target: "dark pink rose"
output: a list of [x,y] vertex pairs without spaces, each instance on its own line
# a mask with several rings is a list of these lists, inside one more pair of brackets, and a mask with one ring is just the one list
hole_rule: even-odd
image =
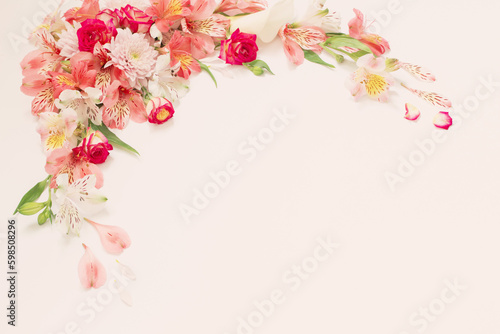
[[90,163],[99,164],[100,164],[104,163],[107,159],[109,155],[109,150],[112,150],[113,148],[110,144],[106,143],[98,143],[100,144],[91,145],[88,149],[87,155]]
[[221,49],[220,53],[219,58],[223,60],[227,63],[233,65],[241,65],[245,63],[251,62],[257,59],[257,53],[259,49],[256,43],[256,35],[254,34],[241,33],[239,29],[238,29],[231,35],[230,39],[225,40],[221,41]]
[[158,98],[158,97],[150,100],[147,106],[148,120],[150,123],[157,124],[162,124],[166,122],[173,117],[175,111],[171,102],[164,98]]
[[117,35],[116,29],[110,20],[107,25],[104,21],[97,19],[87,19],[82,23],[82,27],[78,29],[77,34],[79,41],[79,50],[86,52],[93,52],[95,44],[99,43],[103,45],[111,41],[112,37]]

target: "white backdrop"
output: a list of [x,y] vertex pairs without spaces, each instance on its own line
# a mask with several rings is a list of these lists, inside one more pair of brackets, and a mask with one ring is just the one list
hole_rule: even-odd
[[[57,334],[62,333],[202,333],[206,334],[337,333],[424,333],[491,334],[500,330],[499,214],[500,158],[500,68],[497,64],[500,2],[492,0],[428,0],[412,1],[356,0],[328,2],[329,7],[342,13],[344,31],[355,7],[370,15],[398,7],[391,18],[379,16],[380,33],[391,42],[392,56],[430,68],[439,80],[431,86],[412,81],[414,87],[445,93],[457,106],[467,104],[469,111],[454,112],[456,124],[442,137],[436,137],[432,119],[436,110],[398,88],[387,105],[368,101],[354,102],[343,84],[354,67],[347,64],[331,70],[309,63],[297,68],[288,64],[278,40],[258,55],[268,62],[277,76],[254,77],[249,71],[237,71],[234,81],[217,74],[220,86],[217,90],[205,74],[193,78],[191,92],[177,108],[175,118],[166,126],[134,125],[119,135],[142,153],[139,158],[115,149],[104,169],[104,192],[109,199],[105,212],[93,218],[100,223],[123,226],[132,237],[132,246],[117,258],[135,271],[138,280],[126,283],[134,302],[131,308],[106,289],[83,291],[77,278],[77,264],[83,253],[82,241],[89,245],[111,274],[116,257],[105,253],[93,228],[85,225],[80,238],[66,238],[48,224],[39,228],[34,217],[19,217],[18,327],[6,326],[7,284],[2,277],[0,287],[1,333]],[[29,112],[31,100],[19,91],[22,78],[18,64],[31,47],[8,41],[45,8],[43,0],[27,0],[2,3],[1,88],[3,120],[0,124],[1,165],[1,233],[5,234],[7,219],[26,190],[46,176],[35,122]],[[182,205],[192,205],[197,190],[202,191],[211,181],[211,173],[220,173],[231,161],[237,161],[240,171],[188,224],[179,211]],[[269,134],[266,129],[278,109],[292,114],[284,128],[252,155],[248,137]],[[404,120],[404,102],[418,104],[424,114],[417,124]],[[403,181],[390,187],[386,175],[403,173]],[[1,272],[6,272],[6,246],[2,239]],[[395,75],[410,83],[410,77],[401,72]]]

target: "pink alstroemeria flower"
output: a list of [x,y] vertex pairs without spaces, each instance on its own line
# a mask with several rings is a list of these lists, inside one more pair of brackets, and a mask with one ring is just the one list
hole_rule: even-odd
[[377,56],[382,55],[391,50],[388,41],[376,34],[372,34],[366,33],[366,27],[364,19],[364,16],[361,11],[355,9],[353,10],[356,15],[357,16],[348,23],[349,27],[349,35],[367,45],[373,53]]
[[433,121],[434,125],[438,128],[442,129],[447,130],[453,125],[453,121],[451,117],[448,112],[446,112],[442,111],[437,114],[436,115]]
[[94,19],[96,15],[100,12],[99,0],[84,0],[81,7],[75,7],[68,10],[64,15],[65,19],[70,23],[73,23],[74,21],[81,22],[85,21],[87,19]]
[[175,68],[178,67],[177,75],[185,79],[188,79],[192,72],[201,72],[201,67],[192,54],[192,38],[189,36],[183,36],[181,32],[176,30],[171,39],[166,47],[170,53],[171,60],[170,65],[171,68]]
[[88,219],[84,219],[89,223],[96,228],[103,246],[106,251],[112,254],[121,254],[124,249],[128,248],[131,244],[131,240],[129,236],[125,230],[117,226],[112,226],[99,224]]
[[191,13],[190,4],[190,0],[150,0],[151,5],[152,6],[146,9],[146,14],[156,19],[155,22],[157,28],[162,32],[168,32],[173,24],[178,20],[189,15]]
[[213,14],[216,4],[214,0],[194,0],[192,4],[192,13],[182,19],[181,24],[183,32],[187,34],[191,35],[192,55],[197,59],[202,59],[213,53],[215,49],[215,41],[221,40],[225,38],[231,22],[230,19],[219,14]]
[[106,283],[107,277],[106,271],[104,267],[101,262],[97,259],[89,248],[84,244],[82,244],[85,250],[85,252],[79,263],[78,268],[79,278],[81,283],[83,287],[87,289],[92,288],[98,288],[102,286]]
[[45,170],[49,175],[53,175],[50,185],[51,188],[58,188],[57,177],[61,174],[68,174],[68,183],[70,184],[88,175],[94,174],[96,177],[96,182],[95,187],[98,189],[102,187],[103,183],[103,175],[98,166],[89,162],[85,155],[83,155],[76,153],[72,150],[67,148],[60,148],[53,151],[47,158]]
[[386,102],[388,99],[389,89],[394,81],[390,74],[385,71],[386,67],[386,61],[384,57],[375,57],[371,54],[367,54],[367,55],[360,57],[357,62],[358,70],[352,74],[348,83],[351,93],[356,100],[365,95],[366,95],[381,102]]
[[54,98],[58,98],[61,93],[65,90],[84,90],[90,87],[94,87],[97,72],[96,67],[97,66],[96,59],[92,53],[84,52],[80,52],[72,57],[70,61],[71,73],[51,72],[47,73],[51,76],[54,89],[53,94]]
[[266,0],[223,0],[214,12],[219,13],[223,13],[232,16],[240,14],[249,14],[259,12],[264,10],[268,8],[268,4]]
[[141,94],[134,90],[123,85],[123,83],[116,79],[106,90],[106,96],[103,102],[104,106],[103,111],[103,123],[110,128],[117,129],[123,129],[127,126],[130,119],[137,123],[142,123],[146,122],[148,118],[145,105]]
[[322,51],[322,48],[320,44],[326,41],[326,34],[322,29],[314,26],[304,26],[296,27],[292,24],[287,24],[280,29],[279,34],[284,44],[285,53],[288,59],[295,65],[301,65],[304,61],[304,50],[310,50],[318,53]]

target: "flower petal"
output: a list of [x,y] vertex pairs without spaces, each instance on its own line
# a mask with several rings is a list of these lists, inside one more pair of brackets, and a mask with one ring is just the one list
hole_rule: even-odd
[[83,245],[85,252],[79,263],[78,269],[80,281],[84,288],[98,288],[104,285],[106,281],[107,277],[106,271],[104,267],[100,261],[96,259],[90,249],[84,244]]
[[420,117],[421,114],[418,108],[413,105],[409,103],[406,103],[405,108],[406,108],[406,112],[405,117],[407,120],[415,121],[416,120]]
[[422,91],[415,89],[409,87],[402,83],[402,86],[409,90],[411,92],[430,103],[435,106],[443,107],[448,109],[452,107],[452,104],[450,100],[437,93]]
[[115,226],[111,226],[99,224],[88,219],[84,219],[88,222],[95,227],[100,237],[101,242],[106,251],[112,254],[121,254],[124,249],[128,248],[131,244],[131,240],[129,236],[125,230],[119,227]]
[[434,118],[434,125],[438,128],[444,129],[447,130],[452,126],[453,122],[452,118],[450,117],[448,112],[439,112]]
[[402,62],[399,62],[400,68],[402,68],[414,76],[422,81],[427,82],[432,82],[436,81],[436,80],[435,76],[426,69],[420,66]]

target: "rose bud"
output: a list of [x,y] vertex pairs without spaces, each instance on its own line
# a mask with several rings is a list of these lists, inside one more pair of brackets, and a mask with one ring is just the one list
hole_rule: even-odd
[[152,98],[148,104],[146,109],[149,116],[148,119],[149,122],[155,124],[162,124],[166,122],[173,117],[175,111],[171,102],[164,98]]

